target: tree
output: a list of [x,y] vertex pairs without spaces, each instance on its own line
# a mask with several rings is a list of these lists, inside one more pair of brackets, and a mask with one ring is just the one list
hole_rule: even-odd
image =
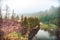
[[24,17],[24,19],[22,23],[22,24],[26,29],[27,27],[28,39],[28,40],[32,40],[32,39],[38,31],[40,28],[40,24],[38,23],[40,23],[39,19],[35,17],[36,18],[31,17],[27,18],[28,17]]
[[38,34],[37,33],[40,28],[40,23],[39,25],[40,22],[38,18],[36,16],[35,18],[31,17],[27,18],[25,17],[23,22],[26,28],[27,28],[28,36],[28,40],[32,40],[32,38],[36,35],[34,34]]
[[58,12],[57,23],[57,24],[60,29],[60,10],[59,12],[60,8],[59,6]]
[[1,1],[3,0],[0,0],[0,19],[2,19],[2,13],[1,15],[2,9],[1,10],[2,5],[1,7]]
[[3,20],[2,19],[1,8],[0,6],[0,28]]
[[26,28],[27,26],[27,19],[28,18],[24,17],[23,24]]
[[21,21],[23,21],[23,14],[21,17]]
[[9,8],[7,4],[6,7],[6,12],[5,19],[8,19],[9,15],[8,10],[9,12]]
[[16,19],[19,20],[19,15],[18,16],[17,14]]
[[38,18],[34,17],[36,18],[30,18],[30,31],[28,32],[30,32],[28,36],[28,40],[32,40],[32,38],[36,35],[34,34],[38,34],[37,33],[40,28],[40,24],[38,23],[40,23]]
[[2,19],[1,8],[0,6],[0,19]]
[[14,15],[15,17],[14,9],[12,13],[11,19],[14,20],[15,19]]
[[33,28],[40,23],[38,18],[34,17],[36,18],[31,17],[29,19],[28,17],[28,22],[31,28],[32,27]]

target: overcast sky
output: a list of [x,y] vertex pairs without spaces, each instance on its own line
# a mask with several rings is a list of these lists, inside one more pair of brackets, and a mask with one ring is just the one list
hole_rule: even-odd
[[3,5],[2,3],[2,8],[5,9],[6,3],[8,5],[10,10],[13,10],[14,8],[15,12],[16,13],[32,13],[42,11],[49,9],[51,6],[58,7],[59,6],[58,1],[59,0],[4,0],[2,1]]

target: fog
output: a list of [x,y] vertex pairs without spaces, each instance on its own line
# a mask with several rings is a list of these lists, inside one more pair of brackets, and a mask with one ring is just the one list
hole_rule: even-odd
[[3,9],[5,9],[6,5],[8,5],[10,9],[9,8],[10,11],[13,10],[16,12],[14,13],[24,13],[22,14],[29,13],[40,12],[41,11],[48,10],[51,6],[58,7],[59,5],[57,0],[1,0],[2,8]]

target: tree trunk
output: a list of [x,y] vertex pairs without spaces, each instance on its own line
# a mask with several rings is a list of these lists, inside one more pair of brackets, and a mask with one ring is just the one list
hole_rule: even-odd
[[32,38],[36,35],[40,28],[40,25],[39,25],[35,28],[34,28],[31,30],[30,31],[28,38],[28,40],[32,40]]

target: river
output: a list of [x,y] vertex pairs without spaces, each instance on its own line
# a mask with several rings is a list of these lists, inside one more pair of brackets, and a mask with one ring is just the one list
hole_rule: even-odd
[[32,40],[56,40],[56,36],[55,35],[51,35],[51,33],[47,31],[41,30],[41,28]]

